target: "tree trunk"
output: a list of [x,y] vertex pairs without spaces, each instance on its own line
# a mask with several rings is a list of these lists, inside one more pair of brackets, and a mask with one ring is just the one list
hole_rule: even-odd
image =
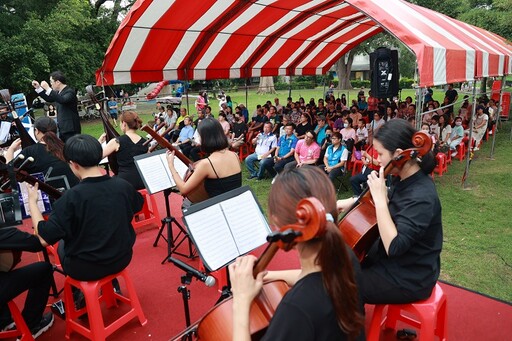
[[274,82],[273,77],[269,76],[271,77],[260,77],[260,80],[258,89],[257,94],[275,94],[276,92],[274,86]]
[[341,90],[352,89],[352,86],[350,82],[350,77],[351,69],[354,57],[354,54],[349,51],[348,54],[348,58],[345,58],[345,55],[340,58],[336,63],[336,69],[338,77],[339,83],[337,88]]

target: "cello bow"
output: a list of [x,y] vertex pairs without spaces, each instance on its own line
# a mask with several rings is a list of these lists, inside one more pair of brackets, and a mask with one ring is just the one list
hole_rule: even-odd
[[[147,124],[140,129],[147,133],[161,146],[171,151],[175,151],[175,156],[183,162],[188,168],[188,170],[185,176],[185,181],[190,177],[194,170],[194,162],[184,155],[180,150],[175,147],[168,141],[160,135]],[[186,196],[192,203],[196,203],[205,200],[209,197],[204,187],[204,180],[200,185],[191,191]]]
[[[107,114],[105,112],[103,106],[103,102],[99,101],[93,89],[93,85],[88,85],[86,88],[87,93],[94,104],[96,109],[99,111],[103,126],[106,137],[107,144],[111,139],[117,139],[120,135],[112,125]],[[119,168],[116,153],[112,153],[107,157],[109,166],[113,173],[117,175]]]
[[[354,252],[360,261],[363,260],[367,252],[379,236],[375,206],[372,200],[371,193],[367,186],[339,222],[338,226],[346,243]],[[432,144],[431,138],[425,132],[416,132],[412,138],[413,148],[406,149],[388,163],[384,168],[384,176],[388,176],[394,168],[402,168],[406,162],[412,159],[420,158],[431,150]]]

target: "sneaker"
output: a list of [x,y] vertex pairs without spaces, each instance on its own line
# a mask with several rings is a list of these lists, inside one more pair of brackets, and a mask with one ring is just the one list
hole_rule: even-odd
[[53,325],[54,321],[54,315],[50,312],[46,312],[48,313],[43,314],[42,318],[39,323],[39,324],[31,328],[30,329],[31,332],[34,339],[38,337],[43,333],[49,330],[49,328]]
[[16,325],[14,321],[11,319],[12,320],[5,322],[8,324],[6,324],[1,327],[0,328],[0,332],[8,331],[14,329],[15,329]]
[[247,177],[247,180],[251,180],[255,178],[257,178],[257,176],[255,175],[251,175]]
[[479,147],[475,147],[474,149],[473,147],[473,151],[479,151],[480,150]]
[[457,155],[457,151],[453,152],[452,152],[451,156],[454,157]]
[[273,183],[275,182],[278,175],[277,175],[272,179],[271,184],[275,184]]

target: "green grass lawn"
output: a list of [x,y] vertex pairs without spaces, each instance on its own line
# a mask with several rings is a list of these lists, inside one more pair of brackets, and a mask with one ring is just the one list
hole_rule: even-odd
[[[470,167],[470,171],[467,183],[471,189],[464,189],[461,182],[466,163],[454,160],[447,173],[441,177],[435,175],[435,180],[443,208],[444,244],[442,255],[442,264],[441,279],[512,302],[512,157],[511,122],[505,122],[498,129],[493,160],[489,159],[492,140],[485,143],[475,155]],[[271,185],[269,180],[257,181],[245,181],[246,174],[244,169],[244,184],[250,185],[256,193],[263,208],[267,209],[267,196]],[[279,97],[283,103],[288,95],[287,91],[274,95],[263,95],[249,94],[248,107],[251,113],[257,104]],[[322,98],[323,88],[313,90],[294,90],[291,95],[295,99],[302,95],[308,102],[311,97],[316,99]],[[83,123],[83,132],[97,137],[104,131],[99,120]],[[137,109],[144,121],[151,121],[154,104],[139,102]],[[245,92],[230,93],[234,103],[245,103]],[[413,90],[403,90],[402,98],[415,95]],[[339,192],[339,198],[351,196],[352,192]],[[435,90],[434,95],[436,99],[443,96],[442,90]],[[349,99],[356,97],[358,90],[350,91]],[[216,110],[218,102],[214,100],[210,105]]]

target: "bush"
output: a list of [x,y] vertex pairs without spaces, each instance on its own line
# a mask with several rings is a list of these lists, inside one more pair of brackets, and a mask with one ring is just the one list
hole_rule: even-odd
[[370,80],[351,80],[350,82],[353,88],[359,88],[363,87],[366,88],[370,88],[371,83]]
[[404,77],[400,79],[399,84],[399,88],[404,89],[408,89],[412,88],[412,83],[413,85],[414,81],[412,78],[408,78]]

